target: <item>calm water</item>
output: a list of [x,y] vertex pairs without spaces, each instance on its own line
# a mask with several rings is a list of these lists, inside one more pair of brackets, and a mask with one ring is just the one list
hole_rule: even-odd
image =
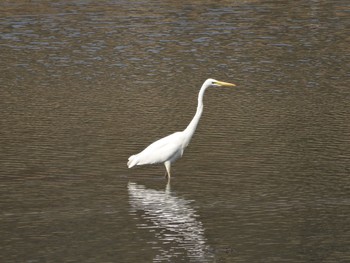
[[[350,262],[350,154],[349,19],[350,6],[348,1],[196,1],[187,2],[168,1],[1,1],[0,6],[1,149],[0,156],[0,262]],[[199,88],[207,77],[236,83],[238,87],[206,90],[204,113],[196,133],[183,158],[174,165],[171,184],[165,183],[163,165],[126,169],[127,158],[158,138],[186,127],[194,114]]]

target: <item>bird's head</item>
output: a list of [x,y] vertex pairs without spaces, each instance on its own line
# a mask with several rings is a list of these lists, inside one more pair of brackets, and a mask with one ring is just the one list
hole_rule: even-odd
[[205,83],[209,88],[209,86],[216,87],[223,87],[221,86],[228,87],[232,87],[236,86],[236,85],[232,83],[224,82],[213,79],[210,78],[205,81]]

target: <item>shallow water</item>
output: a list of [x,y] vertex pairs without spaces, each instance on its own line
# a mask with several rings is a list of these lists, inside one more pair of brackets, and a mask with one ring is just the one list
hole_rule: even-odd
[[[183,3],[170,1],[5,1],[0,3],[1,136],[0,181],[0,258],[2,262],[308,262],[350,262],[350,208],[350,144],[349,35],[345,24],[350,8],[347,1],[196,1]],[[195,113],[198,90],[207,77],[237,83],[235,88],[208,89],[205,95],[205,108],[198,129],[183,157],[173,167],[173,177],[170,184],[165,183],[163,165],[127,169],[126,163],[129,156],[138,152],[153,141],[172,132],[184,129]]]

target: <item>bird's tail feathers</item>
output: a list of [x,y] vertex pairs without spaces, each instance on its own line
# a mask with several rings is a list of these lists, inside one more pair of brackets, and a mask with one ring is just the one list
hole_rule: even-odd
[[132,168],[133,166],[137,165],[138,162],[137,155],[133,155],[129,157],[128,162],[127,164],[128,168]]

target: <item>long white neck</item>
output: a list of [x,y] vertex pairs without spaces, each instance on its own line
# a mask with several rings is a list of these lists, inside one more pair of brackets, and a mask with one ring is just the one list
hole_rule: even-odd
[[191,139],[196,129],[202,114],[203,110],[203,98],[205,91],[205,90],[210,86],[205,83],[204,83],[201,88],[199,92],[198,99],[198,103],[196,112],[193,118],[185,130],[183,131],[186,137],[186,146],[187,146]]

